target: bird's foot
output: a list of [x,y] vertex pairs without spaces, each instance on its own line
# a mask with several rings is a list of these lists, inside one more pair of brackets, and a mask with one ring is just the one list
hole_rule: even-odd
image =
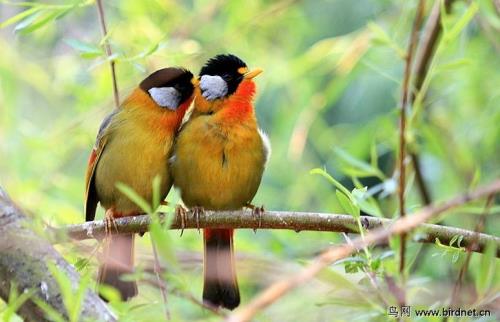
[[180,204],[175,207],[175,213],[176,217],[180,217],[181,221],[181,231],[180,236],[182,237],[186,224],[186,221],[188,210]]
[[203,207],[195,206],[196,207],[192,207],[191,210],[192,211],[196,221],[196,224],[197,228],[199,234],[200,232],[200,215],[204,214],[205,212],[204,208]]
[[104,221],[105,223],[105,235],[107,236],[111,235],[113,227],[115,230],[115,232],[118,232],[118,228],[116,224],[115,217],[115,211],[111,208],[106,210],[105,215]]
[[258,227],[253,229],[254,231],[255,233],[257,229],[257,228],[261,228],[262,224],[262,217],[265,211],[264,207],[263,205],[259,207],[249,203],[248,203],[244,206],[247,208],[251,209],[252,211],[252,215],[257,222],[258,220]]

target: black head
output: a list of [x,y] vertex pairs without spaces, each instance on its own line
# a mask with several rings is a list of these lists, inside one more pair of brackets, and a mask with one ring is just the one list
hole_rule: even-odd
[[174,110],[182,103],[191,96],[194,90],[194,86],[192,82],[193,74],[187,69],[172,67],[164,68],[154,72],[140,83],[139,87],[149,95],[159,105]]
[[247,68],[246,63],[236,56],[231,54],[222,54],[214,57],[208,60],[207,62],[202,68],[200,72],[200,77],[204,75],[216,76],[220,76],[224,80],[227,85],[227,92],[226,97],[234,93],[240,83],[244,78],[244,74]]

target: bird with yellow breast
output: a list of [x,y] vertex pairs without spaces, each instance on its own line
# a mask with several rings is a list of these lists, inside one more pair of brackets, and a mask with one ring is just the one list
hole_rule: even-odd
[[[189,119],[182,127],[176,140],[170,166],[174,184],[179,190],[184,204],[191,208],[199,208],[207,210],[237,210],[249,205],[258,190],[270,151],[269,141],[263,132],[259,129],[253,104],[256,88],[253,78],[261,73],[260,68],[250,71],[245,63],[239,58],[233,55],[218,55],[208,61],[200,71],[199,84],[195,89],[195,96],[193,109]],[[203,300],[208,305],[233,309],[239,305],[240,299],[234,260],[233,229],[208,229],[204,230],[204,277]]]
[[[152,200],[152,181],[157,176],[161,178],[161,196],[162,200],[167,196],[172,184],[171,177],[167,162],[170,155],[174,140],[185,113],[193,100],[194,86],[197,82],[190,71],[180,68],[165,68],[155,72],[146,78],[118,108],[105,118],[100,127],[95,144],[89,159],[86,177],[85,212],[87,221],[94,220],[98,202],[106,211],[106,218],[111,220],[120,217],[138,215],[144,211],[117,188],[116,184],[120,182],[132,188],[139,196],[148,201]],[[138,294],[136,281],[126,281],[121,278],[125,274],[132,273],[134,268],[134,234],[110,234],[106,240],[98,276],[98,283],[112,286],[120,292],[122,299],[126,300]]]

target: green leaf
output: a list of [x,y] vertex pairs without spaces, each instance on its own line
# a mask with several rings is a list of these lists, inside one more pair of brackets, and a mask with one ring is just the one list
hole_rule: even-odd
[[450,41],[455,39],[468,24],[472,19],[477,12],[479,8],[479,5],[475,2],[471,2],[471,3],[467,10],[466,11],[458,21],[450,30],[445,36],[446,40]]
[[361,257],[350,257],[343,259],[336,262],[335,265],[341,264],[343,263],[344,264],[344,268],[346,273],[355,273],[362,269],[363,267],[367,265],[367,262],[365,258]]
[[26,291],[19,295],[17,289],[17,285],[13,282],[11,282],[9,297],[7,302],[7,306],[4,312],[0,315],[3,319],[3,321],[10,321],[12,317],[19,309],[36,291],[33,289]]
[[18,32],[28,27],[32,24],[40,17],[44,14],[41,10],[36,10],[36,11],[29,15],[24,19],[18,23],[14,29],[14,32]]
[[435,245],[445,250],[446,251],[450,251],[452,252],[457,250],[463,252],[467,251],[466,250],[465,248],[457,246],[451,246],[458,240],[459,236],[460,235],[456,235],[454,236],[453,236],[449,243],[449,245],[442,244],[440,240],[436,236],[435,241]]
[[28,14],[27,14],[23,20],[21,20],[19,24],[17,24],[14,30],[17,33],[23,34],[27,34],[32,32],[38,29],[55,20],[62,18],[72,10],[83,4],[81,1],[76,1],[75,3],[68,5],[43,5],[35,6],[27,10],[34,10]]
[[380,258],[375,258],[377,259],[372,260],[371,264],[371,268],[373,271],[377,271],[380,268],[381,260]]
[[50,22],[58,18],[58,16],[63,13],[61,12],[56,11],[48,12],[46,11],[36,19],[25,25],[21,28],[20,29],[18,24],[16,27],[14,32],[22,34],[24,35],[32,32],[44,26]]
[[453,71],[452,72],[461,67],[469,66],[473,64],[473,60],[469,59],[458,59],[456,60],[448,63],[442,64],[438,66],[435,68],[435,72]]
[[151,206],[152,205],[149,205],[147,201],[135,192],[132,188],[121,182],[117,182],[115,185],[117,189],[121,192],[137,205],[146,213],[150,214],[153,213]]
[[336,156],[339,157],[340,161],[343,165],[342,167],[344,171],[352,176],[359,177],[369,177],[373,176],[378,178],[383,182],[386,178],[383,172],[364,161],[356,158],[345,151],[345,150],[335,147],[333,150]]
[[454,242],[458,239],[458,235],[454,235],[449,242],[449,246],[453,246]]
[[381,216],[381,212],[377,205],[375,200],[373,198],[369,199],[366,198],[368,198],[367,193],[367,187],[363,187],[361,188],[357,188],[353,189],[352,194],[355,200],[355,204],[358,209],[362,209],[367,213],[377,216]]
[[158,220],[152,220],[150,227],[150,233],[152,241],[156,247],[160,256],[170,265],[174,268],[178,268],[179,267],[175,253],[174,249],[172,247],[173,243],[170,237],[168,230],[162,227]]
[[81,271],[82,270],[86,267],[87,267],[89,263],[89,259],[85,258],[78,258],[74,265],[77,271]]
[[153,211],[157,211],[158,207],[159,207],[162,200],[160,200],[161,198],[161,176],[157,175],[158,176],[155,176],[152,182],[152,207]]
[[494,275],[496,271],[496,253],[497,251],[495,242],[489,242],[486,246],[484,253],[481,256],[479,266],[478,275],[476,278],[476,287],[479,294],[484,294],[491,288]]
[[66,39],[63,41],[74,49],[80,52],[80,55],[84,58],[94,58],[102,56],[104,54],[103,50],[99,47],[92,44],[83,42],[76,39]]
[[28,9],[4,21],[5,22],[0,23],[0,28],[4,28],[8,26],[16,23],[22,20],[26,19],[30,16],[35,14],[36,13],[41,9],[37,7],[32,7]]
[[354,263],[346,262],[344,265],[345,272],[348,273],[357,273],[359,269],[359,267],[358,265]]
[[372,32],[373,36],[372,37],[372,41],[376,44],[380,44],[385,45],[392,49],[397,53],[399,57],[405,57],[406,53],[404,49],[399,46],[387,33],[382,27],[377,24],[373,22],[371,22],[367,24],[368,29]]
[[317,174],[322,176],[328,180],[331,183],[338,189],[344,193],[347,196],[351,197],[351,195],[348,189],[344,187],[341,183],[336,180],[324,170],[319,168],[315,168],[310,171],[310,174]]
[[379,217],[383,217],[382,211],[381,210],[376,199],[369,195],[365,188],[360,181],[356,178],[352,178],[354,184],[356,188],[361,189],[365,189],[365,191],[359,199],[357,197],[356,200],[357,204],[361,210],[368,214]]
[[86,275],[82,276],[79,282],[79,286],[73,298],[69,311],[70,321],[75,322],[79,321],[79,319],[85,294],[88,289],[88,285],[90,284],[91,278],[89,274],[84,274]]
[[347,196],[340,191],[336,189],[336,195],[339,202],[344,211],[354,217],[359,217],[359,208],[356,207]]
[[68,314],[69,320],[71,322],[77,322],[79,319],[83,300],[86,292],[90,283],[91,278],[89,274],[84,275],[80,280],[76,291],[73,287],[72,282],[69,277],[54,264],[48,261],[47,266],[49,270],[55,279],[58,284],[64,305]]
[[32,300],[45,314],[51,320],[57,322],[66,322],[65,318],[54,308],[46,302],[38,298],[34,297]]
[[121,296],[118,290],[117,290],[113,287],[109,286],[105,284],[100,284],[97,286],[99,295],[101,296],[109,302],[112,303],[121,301]]
[[50,272],[53,276],[57,283],[59,287],[63,302],[67,312],[71,312],[71,308],[74,301],[73,290],[71,280],[66,276],[64,272],[61,272],[55,264],[51,262],[47,262],[47,266]]

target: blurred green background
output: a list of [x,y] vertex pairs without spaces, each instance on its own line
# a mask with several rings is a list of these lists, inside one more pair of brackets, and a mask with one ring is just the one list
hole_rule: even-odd
[[[261,67],[266,71],[256,79],[258,87],[256,110],[261,127],[268,133],[274,150],[254,203],[270,209],[345,213],[336,199],[334,187],[323,177],[310,174],[310,169],[321,168],[352,190],[354,177],[367,187],[372,206],[361,210],[376,216],[395,217],[397,210],[394,168],[398,142],[397,111],[406,49],[417,1],[377,0],[257,1],[153,1],[115,0],[104,2],[110,42],[116,63],[119,91],[122,99],[150,72],[166,66],[184,66],[196,73],[207,59],[218,53],[233,53],[245,60],[250,67]],[[54,1],[32,2],[0,1],[0,183],[17,203],[42,222],[55,226],[83,222],[84,175],[88,156],[101,120],[113,107],[111,78],[94,1]],[[436,202],[497,178],[500,171],[500,15],[492,1],[456,2],[451,13],[443,19],[449,37],[441,42],[426,83],[426,97],[407,133],[410,149],[420,156],[424,178]],[[307,286],[298,289],[258,317],[263,321],[386,320],[387,304],[396,300],[383,286],[377,291],[367,281],[367,272],[345,273],[347,263],[338,263]],[[238,231],[236,245],[243,305],[266,285],[296,271],[323,248],[346,241],[341,234],[279,231]],[[186,231],[181,239],[176,232],[170,232],[170,249],[175,250],[179,263],[166,276],[175,289],[168,299],[174,321],[213,320],[220,318],[190,301],[187,297],[201,298],[201,236],[195,231]],[[444,306],[465,256],[436,246],[427,246],[407,284],[410,305]],[[130,303],[113,303],[125,321],[155,321],[163,319],[161,298],[157,289],[142,282],[139,296]],[[499,292],[498,273],[482,284],[481,255],[474,254],[466,280],[471,291],[487,308]],[[484,205],[483,200],[454,211],[443,220],[447,224],[473,230]],[[69,261],[76,263],[89,256],[96,242],[58,245]],[[373,272],[382,285],[384,273],[390,276],[396,273],[397,257],[389,249],[373,249],[374,256],[384,255],[383,265]],[[408,213],[422,206],[411,166],[408,167]],[[151,247],[147,234],[136,249],[139,268],[151,269]],[[484,229],[486,233],[499,235],[498,205],[493,206]],[[421,245],[409,243],[409,258],[415,258]],[[80,270],[94,274],[96,268],[94,259]],[[172,190],[167,200],[177,202],[178,194]],[[434,1],[427,1],[427,16]]]

